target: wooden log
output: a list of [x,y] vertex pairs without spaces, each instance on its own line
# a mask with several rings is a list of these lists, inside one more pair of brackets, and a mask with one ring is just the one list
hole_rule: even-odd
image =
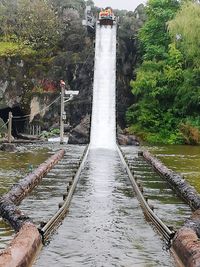
[[8,199],[4,198],[3,197],[0,201],[0,211],[1,217],[11,225],[11,226],[16,232],[19,231],[22,226],[25,222],[30,221],[29,217],[24,214],[13,202]]
[[24,224],[19,232],[11,242],[9,246],[4,250],[0,252],[0,267],[11,267],[30,266],[31,261],[32,261],[35,256],[36,253],[42,244],[42,241],[41,236],[39,232],[35,226],[32,223],[28,222]]
[[200,208],[200,196],[196,190],[187,182],[185,180],[183,176],[177,173],[176,173],[168,168],[155,157],[148,152],[149,151],[143,151],[143,156],[145,159],[147,161],[153,166],[156,171],[166,179],[171,187],[178,193],[181,198],[187,202],[193,211],[194,211]]
[[44,175],[63,157],[65,152],[64,150],[60,150],[55,154],[48,159],[42,164],[34,171],[23,179],[20,180],[17,184],[12,187],[10,191],[0,198],[0,216],[6,221],[10,224],[15,231],[19,231],[22,226],[25,222],[29,220],[29,218],[22,213],[15,205],[19,204],[25,197],[29,193],[33,190],[33,189],[41,180]]
[[191,267],[199,267],[200,265],[200,241],[195,231],[190,228],[184,227],[182,227],[182,228],[178,230],[174,238],[172,243],[172,247],[173,249],[181,260],[184,265],[184,266]]
[[[22,179],[16,184],[12,187],[10,191],[3,196],[2,199],[6,199],[11,201],[15,204],[19,204],[25,197],[28,193],[30,193],[33,189],[41,180],[52,167],[64,156],[65,151],[63,150],[64,149],[60,150],[48,159],[43,163],[35,170],[24,178]],[[1,200],[0,202],[1,204],[3,200]]]

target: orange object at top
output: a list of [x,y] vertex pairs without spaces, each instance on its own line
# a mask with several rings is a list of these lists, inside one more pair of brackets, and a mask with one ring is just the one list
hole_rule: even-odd
[[111,9],[109,8],[110,9],[101,10],[101,12],[99,14],[100,17],[112,17],[113,15],[113,13]]

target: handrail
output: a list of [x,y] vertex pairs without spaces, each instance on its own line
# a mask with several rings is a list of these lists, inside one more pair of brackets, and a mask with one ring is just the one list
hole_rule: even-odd
[[39,229],[40,234],[41,233],[43,239],[43,243],[45,241],[54,229],[56,225],[58,225],[60,221],[64,218],[68,210],[71,200],[77,184],[82,170],[83,170],[88,154],[89,150],[89,146],[87,146],[81,159],[81,163],[76,173],[69,191],[65,200],[62,206],[55,214],[45,225],[42,229]]
[[174,237],[175,233],[175,232],[170,230],[161,220],[152,210],[149,206],[147,202],[141,192],[135,180],[133,175],[130,170],[121,150],[117,144],[117,150],[118,152],[123,165],[124,166],[132,184],[137,197],[144,212],[155,226],[158,230],[163,236],[169,245],[170,245],[171,239]]

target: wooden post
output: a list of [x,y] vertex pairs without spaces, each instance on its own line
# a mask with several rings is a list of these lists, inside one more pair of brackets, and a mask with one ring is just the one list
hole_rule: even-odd
[[12,139],[12,112],[9,112],[8,125],[8,142],[11,143]]

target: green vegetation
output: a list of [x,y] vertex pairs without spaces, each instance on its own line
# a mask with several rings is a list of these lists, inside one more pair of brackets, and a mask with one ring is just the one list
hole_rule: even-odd
[[20,55],[25,56],[34,55],[35,53],[35,51],[29,47],[24,45],[25,44],[13,42],[0,42],[0,57],[4,57]]
[[54,129],[53,129],[49,131],[42,131],[41,135],[39,136],[42,138],[49,139],[47,138],[58,136],[60,133],[60,129],[56,129],[58,128]]
[[[62,48],[62,44],[66,42],[66,37],[72,34],[79,36],[84,34],[80,32],[81,24],[81,20],[79,14],[79,8],[83,14],[85,4],[84,0],[74,0],[70,1],[66,0],[55,1],[49,0],[12,0],[2,1],[0,0],[0,30],[1,52],[0,56],[13,56],[17,54],[22,55],[30,54],[34,50],[39,54],[51,54],[61,49]],[[77,38],[77,43],[80,44],[80,38]],[[73,22],[73,30],[71,25]]]
[[137,71],[137,76],[136,80],[131,82],[132,92],[135,98],[135,103],[127,110],[127,120],[130,132],[138,134],[143,139],[152,143],[158,143],[179,144],[183,143],[192,144],[199,144],[200,140],[200,117],[199,113],[200,109],[200,53],[199,51],[200,37],[199,27],[200,23],[200,7],[198,3],[194,1],[183,1],[183,2],[172,0],[148,0],[146,11],[148,17],[138,36],[141,43],[142,55],[142,62]]

